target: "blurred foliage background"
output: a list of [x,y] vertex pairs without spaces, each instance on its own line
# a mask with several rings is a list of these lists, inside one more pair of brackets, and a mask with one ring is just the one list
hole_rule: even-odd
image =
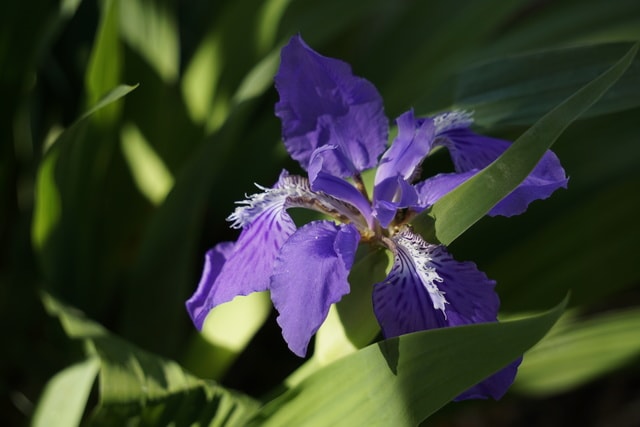
[[[218,241],[236,238],[225,218],[254,182],[270,186],[283,167],[296,172],[279,140],[279,123],[272,110],[277,98],[272,82],[281,45],[296,31],[318,52],[350,62],[355,73],[373,82],[383,95],[387,117],[394,118],[410,107],[422,115],[456,107],[474,110],[477,125],[484,133],[514,139],[541,116],[619,59],[640,36],[640,3],[634,0],[486,1],[189,0],[33,0],[0,4],[0,325],[4,351],[0,352],[0,415],[3,425],[27,424],[46,382],[57,372],[83,358],[81,345],[68,339],[58,321],[47,315],[39,294],[42,290],[78,309],[119,336],[145,350],[173,360],[195,374],[258,397],[272,389],[302,362],[288,352],[271,313],[260,300],[248,308],[257,321],[244,333],[241,346],[232,351],[196,333],[183,306],[198,282],[204,251]],[[428,423],[442,426],[559,425],[634,426],[640,419],[640,306],[637,215],[640,190],[640,61],[636,58],[624,77],[553,146],[570,177],[569,189],[531,206],[526,214],[512,219],[485,218],[450,247],[458,260],[474,260],[498,285],[505,317],[550,307],[571,290],[570,309],[548,337],[528,353],[513,391],[501,402],[475,402],[449,405]],[[86,116],[101,99],[104,107]]]

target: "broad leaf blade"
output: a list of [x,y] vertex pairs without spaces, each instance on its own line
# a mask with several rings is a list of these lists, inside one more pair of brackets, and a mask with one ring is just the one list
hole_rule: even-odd
[[71,338],[84,340],[91,356],[100,359],[100,405],[92,420],[92,425],[124,425],[131,422],[142,422],[154,425],[167,425],[172,423],[189,424],[199,422],[207,425],[234,426],[242,425],[257,410],[257,403],[248,397],[228,391],[213,382],[197,378],[184,370],[176,363],[144,351],[111,334],[100,325],[84,317],[82,313],[59,302],[45,293],[42,300],[48,312],[59,319],[65,331]]
[[415,426],[469,387],[511,362],[542,338],[560,316],[566,304],[566,300],[555,308],[543,314],[511,322],[483,324],[425,331],[387,340],[365,348],[332,364],[308,377],[297,386],[263,409],[254,421],[255,425],[272,426],[292,425],[301,426],[352,426],[357,425],[380,426]]
[[608,70],[543,117],[512,144],[502,155],[486,168],[442,198],[432,207],[430,215],[435,218],[436,235],[441,243],[448,245],[483,216],[503,198],[511,192],[535,167],[539,160],[566,128],[579,116],[599,99],[623,74],[631,63],[638,49],[638,45],[634,45],[627,54]]
[[[609,67],[611,63],[628,51],[630,43],[617,43],[548,50],[503,58],[464,70],[457,78],[455,104],[457,108],[474,111],[474,122],[483,127],[490,127],[512,125],[529,125],[533,123],[560,102],[575,92]],[[582,115],[582,119],[632,108],[640,104],[640,59],[636,58],[630,66],[628,72],[591,108]]]
[[56,374],[47,384],[40,399],[31,423],[32,427],[62,427],[79,426],[92,387],[99,370],[100,364],[98,358],[89,358],[84,361],[71,366]]
[[563,392],[576,387],[603,374],[620,367],[637,357],[640,353],[640,340],[637,339],[640,328],[640,309],[631,309],[623,311],[603,314],[582,322],[565,325],[555,333],[551,333],[531,350],[523,363],[515,386],[518,391],[539,395]]

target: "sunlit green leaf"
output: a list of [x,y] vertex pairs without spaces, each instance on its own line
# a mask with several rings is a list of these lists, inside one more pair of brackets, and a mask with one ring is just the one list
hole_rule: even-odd
[[68,427],[79,426],[92,387],[95,381],[100,365],[98,358],[92,357],[69,367],[55,375],[47,384],[40,399],[31,423],[35,427]]
[[153,203],[157,205],[161,203],[172,188],[174,180],[172,175],[165,165],[163,161],[153,149],[137,127],[131,123],[123,127],[121,133],[121,148],[130,168],[135,181],[140,191]]
[[166,2],[147,0],[126,0],[121,2],[119,19],[122,38],[141,56],[151,64],[164,81],[171,84],[177,79],[178,75],[180,56],[180,48],[175,14],[172,14]]
[[327,319],[317,333],[314,356],[318,360],[320,365],[325,365],[370,343],[381,331],[372,309],[372,295],[373,285],[383,280],[386,274],[386,268],[388,259],[385,251],[378,248],[371,248],[367,246],[361,246],[349,276],[350,292],[341,299],[331,310]]
[[[122,50],[119,39],[119,16],[118,9],[120,5],[120,0],[102,0],[101,5],[101,19],[91,53],[85,79],[85,83],[87,91],[87,105],[95,105],[111,90],[120,83],[122,68]],[[112,103],[107,109],[100,112],[99,121],[111,121],[118,114],[118,107]]]
[[[197,281],[193,276],[193,260],[197,258],[195,251],[207,203],[212,189],[223,169],[223,165],[239,134],[244,128],[247,116],[251,111],[251,105],[244,104],[238,107],[222,128],[199,146],[177,176],[173,188],[153,217],[145,233],[132,275],[132,285],[127,289],[123,315],[126,336],[160,352],[175,352],[178,340],[184,339],[181,332],[181,322],[188,318],[184,303]],[[153,295],[155,304],[148,306],[149,295]],[[142,316],[140,307],[146,307]]]
[[486,168],[448,194],[441,198],[432,208],[430,215],[435,218],[436,235],[440,242],[448,245],[467,229],[482,217],[496,204],[516,187],[533,169],[545,152],[566,128],[570,124],[583,112],[596,102],[624,73],[634,58],[638,48],[636,44],[624,57],[608,70],[546,115],[514,142],[502,155]]
[[[94,113],[117,101],[127,94],[134,90],[136,86],[119,85],[109,92],[85,113],[70,127],[58,135],[51,147],[47,152],[39,166],[36,182],[36,190],[34,214],[31,233],[34,246],[42,251],[52,232],[59,224],[61,217],[63,202],[61,192],[68,190],[63,183],[60,189],[61,183],[70,182],[60,176],[64,174],[73,174],[75,167],[60,172],[59,160],[61,153],[65,153],[63,161],[70,162],[72,156],[68,154],[74,145],[78,144],[85,134],[88,120]],[[69,181],[76,181],[72,177]]]
[[318,371],[263,409],[255,420],[255,425],[268,426],[294,425],[299,426],[352,426],[356,425],[379,426],[415,426],[466,389],[511,362],[542,338],[560,316],[567,300],[546,313],[516,321],[431,330],[406,335],[369,346]]
[[518,391],[537,395],[565,392],[599,376],[622,366],[640,355],[640,340],[637,339],[640,328],[640,309],[630,309],[621,311],[602,314],[584,321],[571,322],[560,327],[531,349],[527,354],[520,368],[517,380],[514,386]]
[[49,295],[43,294],[43,301],[48,312],[60,320],[66,333],[72,338],[84,340],[92,359],[100,358],[100,404],[92,420],[92,425],[121,425],[132,422],[159,425],[178,423],[192,424],[196,422],[224,426],[240,426],[257,409],[257,404],[251,399],[238,393],[229,392],[213,382],[199,379],[186,372],[175,362],[164,359],[142,350],[111,334],[99,325],[84,317],[82,313],[59,302]]
[[245,349],[251,340],[262,326],[270,313],[272,305],[268,292],[257,292],[246,296],[238,296],[231,301],[216,307],[210,311],[205,320],[201,333],[193,342],[189,350],[185,363],[196,373],[207,378],[220,379],[235,360]]

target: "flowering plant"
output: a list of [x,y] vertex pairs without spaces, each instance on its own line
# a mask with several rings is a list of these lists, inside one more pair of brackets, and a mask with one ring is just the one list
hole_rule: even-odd
[[268,1],[168,2],[105,0],[33,8],[32,2],[5,2],[2,48],[3,127],[1,253],[4,352],[2,413],[10,424],[55,425],[378,426],[417,426],[451,401],[484,398],[483,402],[454,404],[428,421],[435,425],[530,424],[541,411],[540,394],[562,423],[632,424],[634,372],[613,378],[640,354],[635,243],[640,237],[632,202],[638,186],[637,109],[640,105],[636,35],[638,2],[628,1],[609,8],[594,0],[559,6],[554,2],[461,2],[452,15],[450,2],[314,2]]
[[[203,274],[196,292],[187,302],[187,308],[196,326],[200,329],[209,310],[238,296],[268,290],[279,314],[278,321],[290,349],[299,356],[305,356],[311,336],[320,328],[332,305],[350,290],[348,278],[359,243],[385,247],[394,255],[393,266],[385,279],[373,285],[372,305],[384,337],[389,338],[421,330],[496,321],[499,304],[493,282],[472,263],[456,261],[442,245],[427,242],[408,225],[415,216],[431,207],[436,201],[495,160],[508,148],[509,142],[476,134],[470,128],[472,121],[470,114],[457,111],[421,118],[408,111],[396,119],[398,133],[387,149],[388,125],[380,95],[370,81],[354,76],[346,63],[317,54],[297,35],[283,48],[280,68],[275,79],[280,98],[275,112],[282,122],[283,140],[288,152],[308,173],[308,178],[283,171],[275,185],[245,199],[229,218],[233,227],[243,229],[237,241],[220,243],[207,253]],[[566,187],[567,179],[558,159],[553,152],[547,151],[533,171],[519,186],[492,209],[489,214],[509,216],[523,212],[531,201],[546,198],[558,188]],[[501,397],[513,381],[519,360],[458,397]],[[426,179],[421,178],[420,165],[431,152],[440,147],[447,147],[456,172],[439,174]],[[334,220],[313,221],[298,228],[286,210],[295,207],[315,210]],[[367,191],[361,173],[376,167],[372,198]]]

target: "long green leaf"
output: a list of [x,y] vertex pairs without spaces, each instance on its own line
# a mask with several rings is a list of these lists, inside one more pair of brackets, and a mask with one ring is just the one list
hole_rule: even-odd
[[35,412],[31,423],[32,427],[66,427],[79,426],[92,387],[99,370],[100,364],[98,358],[89,358],[84,361],[71,366],[56,374],[46,385]]
[[640,341],[637,334],[640,329],[640,309],[635,308],[627,310],[599,315],[588,320],[564,325],[556,333],[552,332],[529,352],[520,368],[518,378],[514,386],[517,390],[525,393],[541,395],[564,392],[624,365],[640,355]]
[[384,341],[365,348],[332,364],[310,376],[278,399],[265,407],[254,421],[254,425],[269,426],[358,426],[415,426],[466,389],[511,362],[542,338],[560,316],[567,300],[543,314],[511,322],[484,324],[419,332]]
[[[510,125],[530,125],[562,101],[609,67],[611,63],[628,51],[630,43],[616,43],[547,50],[502,58],[464,70],[457,78],[455,104],[457,108],[473,111],[475,123],[483,127],[490,127]],[[591,108],[581,115],[582,119],[640,106],[640,73],[633,70],[640,70],[640,61],[637,57],[630,66],[629,71]]]
[[[103,0],[100,23],[87,68],[85,82],[88,98],[88,105],[94,105],[120,82],[122,70],[122,49],[119,39],[119,12],[120,0]],[[116,104],[111,104],[108,108],[100,112],[98,116],[99,120],[113,121],[117,115],[120,107]]]
[[512,144],[500,157],[479,173],[440,199],[432,208],[430,214],[435,220],[436,235],[441,243],[448,245],[482,217],[495,205],[515,188],[532,171],[539,160],[565,129],[579,116],[599,99],[624,73],[631,63],[638,49],[638,45],[634,45],[627,54],[608,70],[543,117]]
[[[502,284],[500,296],[510,310],[524,310],[543,306],[572,290],[572,304],[595,304],[626,287],[633,287],[640,279],[640,271],[637,267],[637,253],[630,249],[640,240],[640,229],[637,225],[637,212],[629,208],[629,197],[640,189],[640,177],[627,178],[600,191],[590,191],[584,201],[574,202],[572,207],[559,212],[543,227],[534,227],[535,232],[520,238],[518,243],[509,247],[488,266],[487,272]],[[603,276],[594,273],[594,269],[587,266],[606,266],[606,286],[603,286]]]
[[177,26],[177,15],[173,14],[166,2],[160,2],[148,0],[121,1],[119,18],[120,26],[120,33],[125,41],[143,58],[148,61],[163,80],[168,83],[174,83],[178,76],[180,56],[180,50]]
[[147,424],[157,425],[201,423],[205,425],[240,426],[255,410],[258,404],[246,396],[228,391],[213,382],[196,378],[184,370],[176,363],[144,351],[111,334],[100,325],[84,317],[82,313],[59,302],[47,294],[43,294],[43,302],[48,312],[59,319],[65,331],[71,338],[84,340],[90,357],[100,358],[100,405],[92,420],[92,425],[123,425],[142,421]]

